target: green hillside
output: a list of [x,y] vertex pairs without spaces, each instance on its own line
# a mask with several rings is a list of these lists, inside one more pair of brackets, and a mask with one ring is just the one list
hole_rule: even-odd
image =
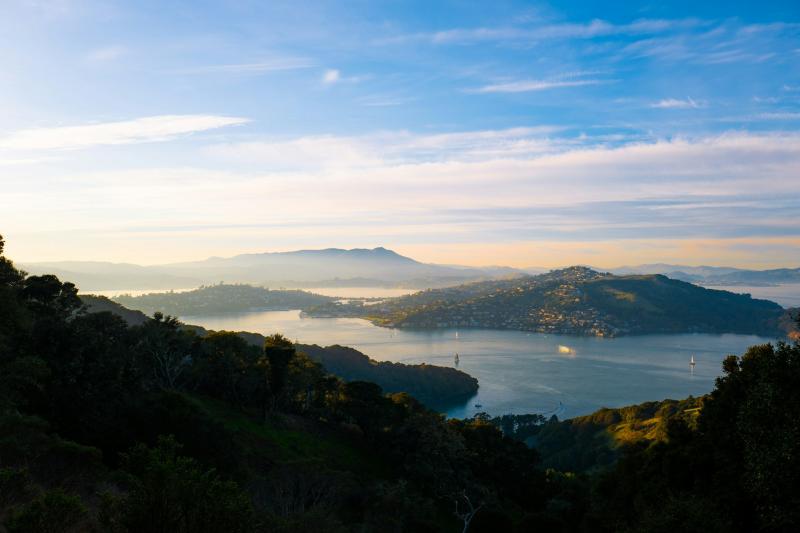
[[492,328],[568,334],[607,336],[654,333],[683,333],[690,332],[755,334],[769,336],[786,335],[785,309],[773,302],[754,299],[747,295],[708,289],[660,275],[620,276],[600,273],[584,267],[573,267],[536,276],[470,284],[444,289],[429,290],[369,306],[348,305],[332,302],[310,310],[310,315],[342,315],[363,316],[385,326],[407,328]]

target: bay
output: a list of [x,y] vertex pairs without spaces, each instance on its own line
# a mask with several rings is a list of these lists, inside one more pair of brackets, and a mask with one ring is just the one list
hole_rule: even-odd
[[[582,337],[480,329],[454,330],[404,330],[381,328],[361,319],[337,318],[305,318],[297,311],[272,311],[220,316],[182,317],[185,322],[216,330],[250,331],[264,334],[281,333],[300,343],[326,345],[339,344],[355,348],[376,360],[415,364],[419,362],[454,367],[454,354],[459,353],[459,368],[479,379],[479,393],[465,405],[452,408],[447,416],[463,418],[484,410],[492,415],[530,413],[555,414],[561,419],[590,413],[602,407],[617,407],[666,398],[678,399],[711,392],[725,355],[743,353],[749,345],[768,343],[774,339],[745,335],[682,334],[674,335],[650,335],[613,338]],[[689,364],[693,355],[697,364],[692,371]]]

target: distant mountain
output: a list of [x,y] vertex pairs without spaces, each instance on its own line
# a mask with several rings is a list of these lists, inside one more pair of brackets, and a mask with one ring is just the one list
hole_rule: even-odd
[[318,316],[364,316],[381,325],[412,328],[489,328],[586,335],[609,336],[652,333],[682,333],[689,332],[758,334],[771,336],[784,335],[780,322],[786,311],[776,303],[726,291],[708,289],[661,275],[617,276],[583,267],[572,267],[539,275],[513,279],[472,283],[444,289],[428,290],[369,306],[332,303],[310,310],[310,314]]
[[751,270],[728,267],[693,266],[664,264],[646,264],[635,266],[629,266],[612,269],[612,273],[621,275],[638,274],[662,274],[671,278],[706,285],[730,286],[743,285],[769,285],[793,283],[800,283],[800,268],[787,268],[764,270]]
[[350,281],[362,287],[367,280],[372,286],[388,285],[416,288],[438,287],[462,283],[466,281],[521,274],[521,271],[504,267],[477,268],[448,266],[422,263],[382,247],[371,249],[326,249],[237,255],[229,258],[213,257],[205,260],[152,266],[95,262],[56,262],[27,264],[22,267],[33,273],[54,273],[77,284],[83,292],[114,289],[124,290],[182,288],[196,287],[202,284],[231,283],[246,283],[280,287],[325,286],[344,286]]

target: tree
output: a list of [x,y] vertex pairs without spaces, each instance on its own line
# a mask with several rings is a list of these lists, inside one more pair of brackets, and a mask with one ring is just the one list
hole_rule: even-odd
[[203,470],[193,459],[179,456],[180,446],[172,437],[161,437],[154,449],[140,444],[124,455],[124,468],[132,475],[130,492],[120,499],[107,498],[103,518],[106,524],[116,524],[131,533],[215,533],[223,531],[231,533],[243,533],[253,530],[254,520],[249,499],[234,482],[222,480],[214,470]]
[[10,533],[75,533],[86,530],[88,511],[77,496],[66,493],[58,488],[46,493],[24,506],[13,511],[5,524],[6,530]]
[[192,333],[181,330],[181,323],[176,317],[166,316],[157,311],[152,319],[139,327],[139,342],[136,349],[148,356],[153,380],[156,386],[163,389],[175,389],[184,382],[186,372],[192,361],[192,345],[195,337]]
[[[266,362],[264,366],[267,370],[266,376],[270,400],[270,410],[274,410],[283,399],[286,391],[288,379],[290,361],[295,357],[296,351],[293,343],[282,335],[278,334],[274,334],[266,338],[264,345],[264,355]],[[266,408],[263,413],[266,417]]]

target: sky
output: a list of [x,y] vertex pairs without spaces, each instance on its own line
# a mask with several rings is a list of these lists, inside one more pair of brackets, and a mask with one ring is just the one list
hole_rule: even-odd
[[468,1],[193,1],[0,0],[0,231],[7,243],[6,255],[18,261],[93,260],[153,264],[257,252],[332,247],[387,247],[425,262],[543,268],[586,263],[600,267],[659,262],[769,268],[800,265],[800,3],[794,1],[728,2]]

